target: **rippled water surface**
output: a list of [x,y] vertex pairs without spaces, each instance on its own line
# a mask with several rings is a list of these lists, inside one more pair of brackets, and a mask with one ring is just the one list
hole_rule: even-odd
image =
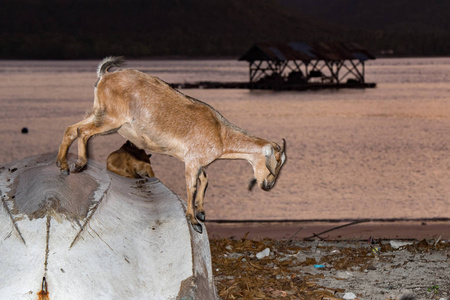
[[[206,199],[206,208],[209,219],[286,219],[385,218],[449,217],[450,175],[449,133],[450,129],[450,58],[403,58],[399,59],[379,59],[366,63],[366,82],[376,82],[378,87],[371,89],[349,89],[296,92],[290,91],[282,92],[216,89],[212,90],[200,89],[182,90],[187,94],[211,104],[232,122],[259,136],[279,142],[283,136],[288,142],[288,162],[275,189],[269,193],[260,191],[246,192],[247,181],[252,177],[251,165],[241,161],[216,162],[208,168],[210,184]],[[86,111],[91,108],[98,61],[0,61],[0,164],[33,155],[57,150],[65,127],[82,119]],[[248,81],[248,63],[231,60],[189,60],[131,61],[125,65],[157,76],[168,82],[225,81]],[[174,191],[185,198],[184,168],[182,163],[162,155],[153,155],[152,160],[156,175]],[[91,155],[97,160],[104,161],[108,154],[119,147],[125,141],[119,135],[94,138]],[[30,129],[28,134],[20,134],[23,127]],[[70,151],[76,153],[75,144]]]

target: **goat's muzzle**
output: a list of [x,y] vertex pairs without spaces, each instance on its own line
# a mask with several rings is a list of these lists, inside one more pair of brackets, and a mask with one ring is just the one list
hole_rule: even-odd
[[265,191],[270,191],[273,187],[275,183],[275,181],[269,182],[266,181],[268,180],[264,180],[264,181],[261,186],[261,189]]

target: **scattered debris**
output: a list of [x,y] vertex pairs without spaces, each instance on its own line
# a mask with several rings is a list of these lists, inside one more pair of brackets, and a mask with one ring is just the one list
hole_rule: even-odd
[[392,240],[391,239],[390,244],[393,249],[398,249],[405,246],[410,245],[414,244],[413,243],[412,241],[400,241]]
[[269,248],[265,248],[264,250],[256,254],[256,257],[259,259],[261,259],[270,255],[270,250]]
[[349,300],[356,299],[357,296],[353,293],[349,292],[347,293],[345,293],[343,297],[343,299]]
[[325,265],[314,264],[314,268],[318,269],[319,268],[325,268]]
[[336,273],[336,277],[340,279],[348,279],[354,276],[353,275],[353,274],[347,271],[339,271]]
[[359,299],[370,300],[374,299],[389,300],[397,300],[406,295],[413,295],[418,299],[441,299],[450,300],[450,243],[446,241],[412,241],[397,249],[392,246],[390,241],[375,240],[371,239],[365,242],[343,241],[337,242],[316,240],[312,242],[287,240],[281,241],[266,239],[255,241],[245,237],[239,240],[229,239],[210,239],[212,260],[216,286],[221,299],[309,299],[314,300]]

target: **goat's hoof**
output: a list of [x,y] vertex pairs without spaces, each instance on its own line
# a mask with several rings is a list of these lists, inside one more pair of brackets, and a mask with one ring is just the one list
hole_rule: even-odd
[[56,162],[56,166],[59,167],[61,167],[61,163],[58,159]]
[[204,211],[200,211],[196,213],[196,215],[197,219],[203,222],[205,221],[206,215],[205,217],[205,213]]
[[73,168],[72,172],[77,173],[81,172],[86,168],[86,164],[81,165],[81,164],[76,163],[73,167]]
[[70,172],[69,171],[68,169],[62,169],[60,170],[61,174],[61,175],[68,176]]
[[202,228],[201,224],[192,224],[193,229],[197,232],[201,234],[202,234]]

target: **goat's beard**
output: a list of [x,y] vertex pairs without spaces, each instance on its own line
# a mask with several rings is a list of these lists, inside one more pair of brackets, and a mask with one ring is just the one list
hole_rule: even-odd
[[253,188],[257,182],[257,179],[253,178],[249,181],[248,190],[251,191],[252,191]]

